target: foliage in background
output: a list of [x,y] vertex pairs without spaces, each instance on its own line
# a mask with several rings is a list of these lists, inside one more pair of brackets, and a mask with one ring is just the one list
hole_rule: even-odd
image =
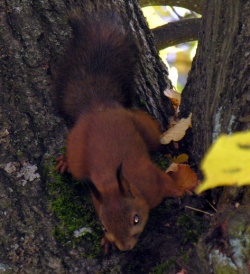
[[221,135],[212,146],[205,156],[202,163],[201,168],[205,175],[205,179],[203,183],[198,187],[197,192],[199,193],[208,189],[214,188],[220,186],[235,186],[250,185],[250,131],[246,132],[235,133],[231,135]]
[[[181,92],[185,85],[187,77],[189,71],[191,66],[192,60],[196,52],[197,42],[188,42],[184,44],[180,44],[176,46],[169,47],[159,52],[160,57],[167,66],[169,70],[169,77],[171,80],[174,87],[180,92]],[[172,8],[168,6],[151,6],[149,7],[142,8],[144,14],[151,29],[165,24],[169,22],[179,20],[181,16],[181,18],[187,18],[193,15],[193,13],[186,9],[182,8]]]

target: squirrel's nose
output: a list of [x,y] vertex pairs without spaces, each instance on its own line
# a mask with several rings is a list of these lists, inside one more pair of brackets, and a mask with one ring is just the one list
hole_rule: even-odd
[[119,249],[119,250],[123,251],[127,251],[133,249],[133,247],[134,247],[136,243],[126,242],[127,243],[123,243],[119,242],[121,243],[115,243],[116,245]]

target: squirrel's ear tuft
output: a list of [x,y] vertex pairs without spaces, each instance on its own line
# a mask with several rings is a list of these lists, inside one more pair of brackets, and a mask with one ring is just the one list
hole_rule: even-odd
[[121,176],[122,170],[122,162],[118,167],[116,171],[116,175],[119,188],[120,192],[123,194],[125,193],[125,189],[122,183],[122,174]]
[[133,198],[134,198],[133,191],[128,181],[122,175],[122,162],[118,167],[116,173],[117,180],[120,192],[122,192],[120,193],[126,197]]
[[87,178],[83,178],[85,179],[83,180],[88,186],[93,196],[99,201],[103,200],[102,199],[102,198],[101,194],[97,188],[91,180]]
[[72,29],[74,39],[76,38],[87,30],[88,30],[89,26],[90,25],[87,25],[88,18],[92,18],[93,16],[93,14],[89,13],[84,13],[85,15],[84,17],[83,14],[80,9],[76,9],[68,13],[68,23]]

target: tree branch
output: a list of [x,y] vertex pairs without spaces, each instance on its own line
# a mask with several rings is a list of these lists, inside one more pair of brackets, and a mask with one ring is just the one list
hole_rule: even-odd
[[152,32],[155,38],[156,45],[158,50],[161,50],[167,47],[169,47],[178,44],[190,41],[198,40],[198,35],[200,27],[201,21],[200,17],[199,19],[195,18],[196,19],[187,19],[174,22],[171,22],[165,25],[152,29]]
[[168,5],[169,6],[173,6],[182,7],[196,12],[200,14],[202,14],[203,9],[204,5],[204,0],[178,0],[180,1],[172,0],[141,0],[140,3],[141,7],[152,6],[164,6]]

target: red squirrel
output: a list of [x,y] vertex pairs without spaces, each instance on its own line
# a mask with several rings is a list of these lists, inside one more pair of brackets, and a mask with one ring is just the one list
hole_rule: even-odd
[[71,120],[73,125],[68,134],[66,155],[58,158],[57,170],[62,173],[66,170],[79,180],[87,183],[91,191],[94,206],[101,222],[105,233],[102,243],[106,250],[111,242],[123,251],[133,249],[147,221],[150,209],[154,208],[166,197],[174,197],[182,195],[183,191],[168,174],[162,171],[151,162],[149,152],[157,149],[160,144],[160,125],[144,111],[133,109],[133,98],[135,86],[134,79],[137,60],[137,48],[131,34],[122,24],[118,16],[111,12],[97,12],[71,16],[69,21],[73,34],[68,46],[58,65],[55,83],[56,98],[60,112]]

